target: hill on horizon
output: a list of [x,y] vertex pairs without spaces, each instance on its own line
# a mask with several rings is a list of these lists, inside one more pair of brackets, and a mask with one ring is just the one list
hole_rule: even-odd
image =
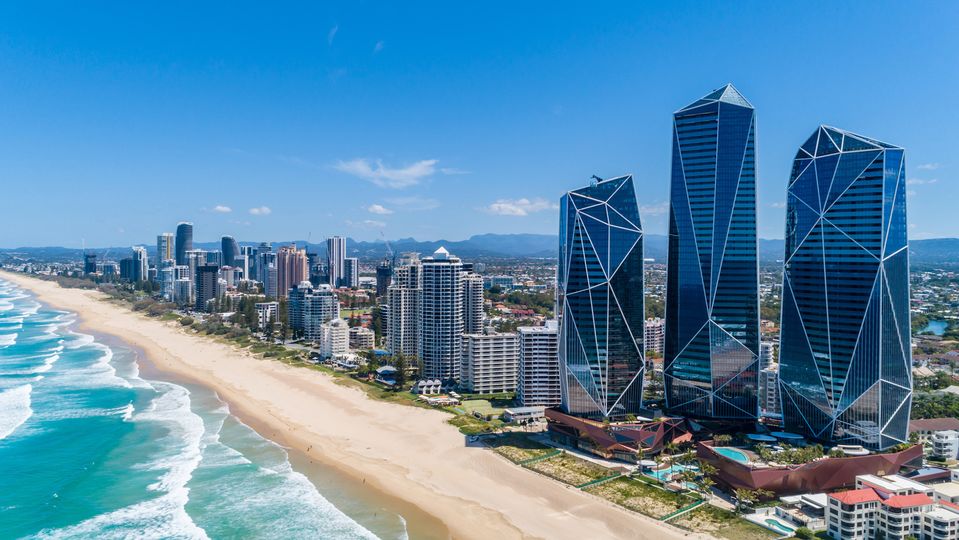
[[[555,258],[558,250],[558,235],[524,233],[514,234],[502,234],[487,233],[472,236],[468,239],[455,241],[444,240],[422,241],[410,237],[388,241],[397,255],[406,252],[418,252],[422,255],[428,255],[440,247],[445,247],[449,252],[465,259],[481,257],[510,258]],[[912,264],[959,264],[959,238],[939,238],[910,241],[910,256]],[[16,248],[0,248],[0,260],[14,256],[54,261],[79,260],[82,254],[82,249],[58,247],[20,247]],[[347,255],[367,259],[386,258],[388,252],[385,240],[359,241],[347,238]],[[784,241],[780,239],[759,239],[759,262],[766,264],[782,260],[784,252]],[[646,258],[662,262],[666,259],[667,239],[665,235],[648,234],[645,238],[644,252]],[[87,248],[102,257],[117,260],[126,256],[130,247],[108,247],[104,248]],[[325,254],[325,243],[308,243],[302,240],[294,240],[297,246],[305,247],[311,253]],[[195,248],[211,250],[220,248],[220,242],[194,242]],[[144,244],[151,256],[155,253],[155,245]],[[258,245],[260,242],[240,241],[240,245]],[[291,242],[271,242],[274,248]]]

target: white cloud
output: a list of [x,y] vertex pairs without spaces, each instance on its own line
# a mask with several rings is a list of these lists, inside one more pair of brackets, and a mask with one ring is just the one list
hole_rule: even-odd
[[396,168],[385,166],[379,159],[372,163],[366,159],[355,159],[348,161],[339,161],[334,167],[340,171],[371,182],[378,186],[397,189],[405,188],[417,184],[424,178],[434,174],[437,160],[433,159],[422,160],[404,167]]
[[470,174],[470,172],[465,170],[454,168],[446,167],[448,168],[440,168],[440,172],[445,175],[463,175]]
[[490,213],[498,215],[517,216],[525,216],[531,213],[554,209],[558,209],[558,205],[541,198],[531,200],[526,198],[518,199],[500,199],[489,205],[486,209]]
[[652,205],[644,205],[639,207],[640,213],[640,217],[644,218],[648,216],[656,216],[667,215],[669,208],[669,204],[666,200]]
[[381,215],[385,215],[394,214],[393,210],[391,210],[379,204],[373,204],[367,207],[368,212],[375,214]]
[[273,211],[269,207],[265,206],[261,206],[248,209],[251,215],[262,216],[268,215]]
[[923,164],[919,164],[917,168],[921,170],[934,170],[939,169],[941,165],[938,163],[927,163]]
[[232,208],[228,206],[224,205],[217,205],[213,207],[212,211],[218,213],[228,213],[232,212]]
[[934,184],[938,182],[938,179],[933,179],[925,180],[927,179],[909,178],[906,183],[908,185],[923,185]]
[[373,54],[378,53],[383,49],[384,45],[384,41],[381,40],[376,42],[375,47],[374,45]]
[[437,208],[441,205],[438,200],[431,198],[425,198],[418,196],[406,196],[404,197],[396,197],[387,199],[387,201],[394,206],[402,207],[407,210],[417,211],[430,210]]
[[338,25],[334,25],[330,30],[327,37],[328,43],[329,45],[333,45],[332,44],[336,35],[338,31]]
[[386,223],[382,221],[374,220],[363,220],[362,224],[369,227],[380,228],[384,228],[386,225]]
[[784,202],[775,202],[770,205],[773,208],[781,209],[786,207],[786,203]]

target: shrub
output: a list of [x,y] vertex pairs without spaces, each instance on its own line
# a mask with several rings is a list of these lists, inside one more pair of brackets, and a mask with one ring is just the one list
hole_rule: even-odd
[[194,319],[191,317],[184,317],[179,320],[179,321],[182,326],[190,326],[194,324]]

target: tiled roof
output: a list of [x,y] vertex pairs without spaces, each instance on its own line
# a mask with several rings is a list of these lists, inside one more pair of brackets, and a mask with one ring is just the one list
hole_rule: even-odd
[[853,505],[868,502],[873,502],[881,500],[877,493],[871,488],[864,488],[860,489],[852,490],[830,494],[829,496],[840,501],[841,503]]
[[910,421],[909,426],[910,433],[920,431],[936,431],[959,430],[959,418],[949,417],[943,418],[921,419]]
[[906,508],[918,506],[933,505],[933,500],[925,494],[919,493],[918,494],[906,495],[898,495],[890,497],[882,502],[886,507],[898,508]]

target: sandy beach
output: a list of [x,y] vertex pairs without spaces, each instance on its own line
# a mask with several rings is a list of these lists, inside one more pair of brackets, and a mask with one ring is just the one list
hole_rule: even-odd
[[317,371],[293,367],[268,359],[261,359],[227,345],[187,333],[176,324],[150,319],[105,300],[106,296],[99,292],[60,288],[57,284],[2,271],[0,276],[33,292],[42,301],[54,307],[79,313],[83,328],[114,336],[143,351],[157,376],[179,377],[215,390],[237,416],[264,436],[299,451],[301,464],[314,459],[355,479],[358,489],[374,491],[394,500],[399,511],[404,507],[419,518],[410,527],[411,537],[592,539],[597,538],[668,539],[694,536],[618,507],[510,463],[488,450],[467,446],[464,436],[445,422],[450,416],[442,412],[376,401],[357,389],[337,384],[332,377]]

